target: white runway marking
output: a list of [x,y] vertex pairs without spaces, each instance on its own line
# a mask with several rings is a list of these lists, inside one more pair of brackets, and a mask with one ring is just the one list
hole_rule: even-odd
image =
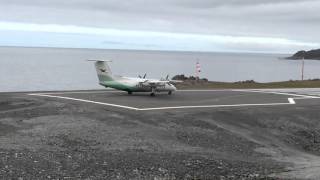
[[[89,94],[104,93],[119,92],[123,92],[125,91],[115,90],[91,90],[93,91],[87,90],[83,90],[85,91],[73,91],[67,92],[69,91],[63,92],[50,92],[36,93],[32,93],[38,95],[45,94],[43,95],[52,94],[56,95],[71,94]],[[222,89],[220,90],[176,90],[178,91],[185,92],[183,91],[188,92],[206,92],[223,91],[233,91],[229,89]]]
[[[107,103],[83,99],[67,97],[63,96],[57,96],[60,94],[84,93],[94,93],[115,92],[121,92],[119,91],[98,91],[92,92],[88,91],[80,92],[82,91],[76,92],[72,92],[50,93],[38,93],[30,94],[28,95],[37,96],[49,97],[53,98],[64,99],[83,102],[91,103],[96,104],[127,109],[131,110],[142,111],[155,110],[176,109],[201,108],[209,108],[230,107],[236,107],[257,106],[271,106],[288,105],[292,105],[296,104],[295,100],[293,99],[303,99],[316,98],[320,98],[320,97],[303,95],[287,93],[277,92],[273,92],[258,90],[244,90],[235,89],[231,90],[180,90],[183,91],[193,92],[210,91],[228,91],[251,92],[273,94],[283,95],[290,96],[294,96],[294,98],[292,97],[288,98],[288,103],[271,103],[249,104],[242,104],[220,105],[209,105],[187,106],[179,106],[165,107],[143,108],[138,108],[134,107],[115,104]],[[54,94],[55,95],[50,95],[50,94]]]
[[[320,98],[320,96],[307,95],[301,94],[290,93],[282,92],[278,92],[278,91],[291,90],[293,89],[219,89],[213,90],[207,89],[209,90],[204,89],[204,90],[199,89],[195,89],[193,90],[176,90],[179,92],[215,92],[226,91],[245,92],[252,92],[270,94],[274,94],[291,96],[298,97],[303,97],[301,98],[294,98],[294,99],[313,98]],[[84,90],[86,91],[82,91],[58,92],[51,92],[37,93],[33,93],[36,94],[40,94],[38,95],[45,94],[43,95],[52,94],[56,95],[71,94],[77,94],[81,93],[86,94],[105,93],[118,92],[122,92],[124,91],[114,90],[94,90],[92,91],[88,90]],[[319,90],[320,92],[320,88],[318,88],[315,90]],[[294,89],[292,90],[296,90],[298,89]]]
[[142,111],[153,110],[157,110],[174,109],[180,109],[197,108],[210,108],[227,107],[240,107],[257,106],[274,106],[283,105],[287,105],[296,104],[294,103],[291,102],[287,103],[274,103],[256,104],[242,104],[224,105],[208,105],[190,106],[182,106],[164,107],[148,108],[144,108],[138,109]]
[[[123,92],[125,91],[115,90],[91,90],[93,91],[87,90],[83,90],[85,91],[72,91],[68,92],[70,91],[62,92],[51,92],[35,93],[32,94],[53,94],[57,95],[70,94],[87,94],[104,93],[119,92]],[[179,92],[211,92],[228,91],[233,91],[230,89],[212,90],[200,90],[194,89],[196,90],[176,90]]]
[[133,110],[139,110],[138,108],[127,106],[120,105],[116,104],[106,103],[94,101],[82,99],[74,98],[59,96],[50,95],[44,94],[30,94],[28,95],[37,96],[49,97],[53,98],[64,99],[76,101],[86,102],[90,103],[103,105],[115,107],[128,109]]
[[276,92],[271,91],[255,90],[233,90],[231,91],[246,92],[255,92],[259,93],[272,94],[282,95],[293,96],[297,97],[310,98],[320,98],[320,97],[307,95],[297,94],[292,93]]
[[293,98],[288,98],[289,103],[292,104],[296,104],[296,103]]
[[[269,90],[267,91],[262,89],[258,90],[260,89],[246,89],[248,90],[240,89],[233,89],[232,91],[252,92],[263,93],[268,94],[272,94],[285,95],[289,96],[302,97],[298,99],[307,98],[305,99],[309,98],[310,99],[316,99],[320,98],[319,96],[313,96],[301,94],[287,93],[283,92],[269,91]],[[293,99],[297,99],[298,98],[295,98]]]
[[32,95],[40,95],[45,94],[43,95],[52,94],[56,95],[71,94],[92,94],[101,93],[116,92],[122,92],[124,91],[112,90],[106,90],[102,91],[104,90],[98,91],[92,91],[88,90],[90,91],[76,91],[70,92],[72,91],[68,92],[54,92],[50,93],[52,92],[37,93],[29,94]]

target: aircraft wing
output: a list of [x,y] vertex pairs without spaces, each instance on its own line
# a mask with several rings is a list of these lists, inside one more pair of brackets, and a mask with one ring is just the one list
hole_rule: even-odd
[[170,80],[171,83],[182,83],[184,81],[178,80]]
[[140,83],[144,84],[142,85],[155,87],[158,86],[162,86],[166,84],[167,83],[174,83],[181,82],[183,81],[168,80],[146,80]]
[[148,84],[153,85],[162,84],[169,83],[169,81],[154,80],[146,80],[142,82],[143,84],[147,85]]

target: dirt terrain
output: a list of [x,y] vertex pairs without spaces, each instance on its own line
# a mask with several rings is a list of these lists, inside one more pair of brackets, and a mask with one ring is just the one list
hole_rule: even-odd
[[320,156],[320,133],[319,129],[320,105],[319,100],[303,101],[295,106],[251,107],[239,107],[187,110],[149,111],[144,112],[119,109],[87,103],[42,97],[29,96],[24,93],[0,93],[0,179],[281,179],[306,178],[315,179],[319,176]]

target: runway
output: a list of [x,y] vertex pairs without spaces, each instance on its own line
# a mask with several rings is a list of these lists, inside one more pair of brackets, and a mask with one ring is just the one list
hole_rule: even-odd
[[49,176],[54,178],[95,179],[187,179],[191,177],[195,179],[255,179],[278,177],[279,178],[320,178],[320,170],[320,132],[320,89],[234,89],[230,90],[195,90],[177,91],[173,95],[161,94],[152,97],[147,93],[136,93],[129,95],[125,92],[106,90],[0,93],[0,152],[2,156],[0,163],[7,166],[0,166],[0,178],[5,179],[24,177],[32,179],[43,179]]
[[258,90],[184,90],[178,91],[173,95],[159,94],[155,97],[151,97],[146,93],[136,93],[132,95],[129,95],[124,92],[118,91],[107,91],[71,92],[34,93],[28,95],[35,96],[46,97],[73,101],[77,101],[108,106],[140,111],[153,110],[185,109],[198,108],[212,108],[233,107],[256,106],[271,106],[296,104],[294,98],[301,99],[307,99],[318,98],[318,96],[302,95],[301,94],[277,92]]

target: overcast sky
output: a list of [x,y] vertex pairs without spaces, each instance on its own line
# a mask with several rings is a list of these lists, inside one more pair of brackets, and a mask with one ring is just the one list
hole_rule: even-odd
[[126,1],[112,0],[0,0],[0,45],[25,46],[46,46],[71,47],[126,49],[147,49],[170,50],[205,51],[265,52],[282,53],[292,53],[297,50],[320,48],[320,12],[320,0],[130,0]]

